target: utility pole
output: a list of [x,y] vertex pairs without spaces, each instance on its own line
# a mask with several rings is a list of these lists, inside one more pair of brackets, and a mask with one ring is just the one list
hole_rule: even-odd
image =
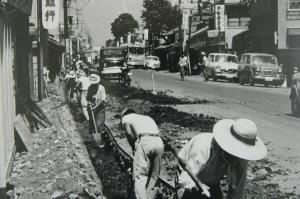
[[65,68],[68,62],[67,59],[67,55],[69,54],[70,50],[68,49],[69,47],[68,42],[69,44],[69,38],[68,21],[68,0],[63,0],[64,19],[64,37],[65,51],[64,58],[63,63],[64,61],[64,66]]
[[[182,25],[183,19],[182,21],[183,17],[184,16],[180,16],[179,22],[180,20],[181,22],[181,24],[179,24],[179,42],[181,46],[180,57],[181,55],[183,50],[183,46],[182,41],[183,41],[182,36]],[[178,4],[179,2],[179,7],[181,11],[181,14],[183,14],[181,6],[181,0],[179,0]]]
[[44,68],[44,31],[42,23],[42,4],[41,0],[38,0],[37,3],[37,19],[38,37],[38,43],[37,41],[38,47],[38,88],[38,97],[39,101],[43,99],[45,95],[45,90],[44,74],[43,76],[44,71],[43,66]]

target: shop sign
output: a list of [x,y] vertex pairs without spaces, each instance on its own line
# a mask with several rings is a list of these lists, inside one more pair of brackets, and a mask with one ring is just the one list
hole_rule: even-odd
[[58,28],[59,22],[59,8],[60,4],[59,0],[42,0],[42,19],[43,27],[46,29],[54,29]]

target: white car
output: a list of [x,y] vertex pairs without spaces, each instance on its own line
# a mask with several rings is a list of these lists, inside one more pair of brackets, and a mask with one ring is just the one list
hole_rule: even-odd
[[210,53],[208,56],[207,62],[205,70],[205,78],[207,81],[210,77],[211,78],[215,81],[219,79],[226,79],[230,81],[236,81],[238,80],[237,75],[238,63],[238,59],[236,55],[225,53]]
[[159,70],[160,66],[160,62],[159,57],[155,56],[147,56],[145,61],[144,64],[144,68],[147,69]]

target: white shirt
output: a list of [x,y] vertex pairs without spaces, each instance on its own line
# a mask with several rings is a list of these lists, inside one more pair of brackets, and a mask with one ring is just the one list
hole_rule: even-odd
[[81,84],[81,88],[79,88],[83,91],[86,91],[91,84],[88,77],[84,76],[80,76],[82,77],[79,77],[78,82],[78,84]]
[[105,101],[106,99],[106,95],[105,88],[101,85],[99,85],[98,90],[95,96],[94,97],[96,101],[97,104],[97,101]]
[[137,135],[146,134],[159,134],[159,130],[155,122],[151,117],[139,114],[133,113],[126,115],[122,118],[122,125],[124,125],[126,123],[130,124],[133,129],[134,127],[134,129],[137,134]]
[[[227,199],[241,199],[243,195],[246,177],[248,161],[237,158],[235,162],[232,162],[229,166],[224,160],[222,156],[219,148],[212,144],[213,140],[214,141],[212,133],[203,133],[196,136],[189,141],[181,150],[178,154],[178,157],[186,163],[186,168],[203,183],[209,186],[219,184],[220,180],[227,174],[227,180],[229,187],[228,195]],[[186,171],[182,171],[178,179],[179,185],[184,188],[189,187],[196,187],[195,183],[191,178]]]

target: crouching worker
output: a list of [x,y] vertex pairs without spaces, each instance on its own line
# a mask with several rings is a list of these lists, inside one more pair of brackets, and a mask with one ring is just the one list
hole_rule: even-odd
[[98,146],[102,148],[104,147],[104,142],[103,138],[105,119],[105,105],[106,95],[105,88],[100,84],[100,78],[97,74],[93,74],[89,76],[90,85],[87,92],[87,99],[88,105],[90,133],[92,133],[93,136]]
[[87,98],[86,100],[87,94],[87,89],[89,88],[90,84],[90,83],[87,71],[84,71],[82,70],[77,72],[78,76],[77,89],[79,92],[80,102],[83,114],[84,114],[86,120],[88,121],[89,119],[89,117],[87,109]]
[[244,190],[247,170],[247,165],[249,160],[258,160],[263,158],[267,155],[267,151],[263,142],[258,138],[256,125],[253,121],[246,119],[239,119],[235,121],[228,119],[223,119],[216,123],[213,129],[213,133],[203,133],[192,138],[181,150],[178,154],[178,160],[180,169],[179,173],[178,182],[179,187],[178,192],[178,198],[185,199],[196,199],[203,198],[221,199],[223,198],[220,186],[220,180],[226,175],[228,187],[227,199],[242,199]]
[[155,195],[154,187],[158,179],[160,174],[161,164],[161,158],[163,154],[164,150],[163,142],[159,135],[159,131],[157,126],[155,122],[151,117],[135,113],[134,111],[129,109],[124,109],[121,114],[121,127],[125,132],[129,143],[132,148],[134,156],[133,163],[133,171],[134,191],[137,199],[153,199]]

